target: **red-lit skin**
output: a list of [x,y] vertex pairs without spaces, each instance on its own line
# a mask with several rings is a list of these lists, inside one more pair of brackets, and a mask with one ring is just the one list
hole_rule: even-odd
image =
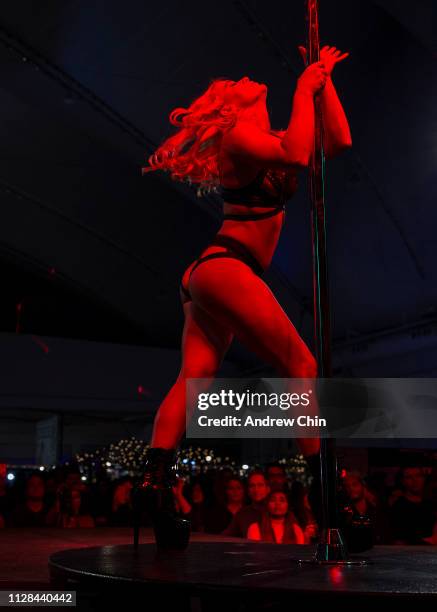
[[[317,363],[311,352],[265,282],[243,262],[229,258],[216,258],[199,265],[188,280],[193,262],[184,273],[182,283],[190,291],[192,302],[181,296],[185,317],[182,339],[182,362],[178,377],[160,406],[155,418],[151,447],[176,448],[185,430],[186,379],[215,377],[234,336],[265,362],[273,366],[282,377],[313,378],[317,377]],[[289,126],[278,137],[269,133],[270,122],[266,105],[267,86],[244,77],[226,90],[227,101],[240,107],[236,125],[224,133],[219,154],[220,183],[226,187],[240,187],[250,182],[261,168],[283,169],[289,172],[288,188],[291,195],[296,189],[296,179],[298,172],[309,165],[314,139],[314,95],[320,91],[326,140],[325,155],[329,159],[352,144],[348,123],[330,76],[334,65],[346,57],[333,49],[325,47],[321,51],[321,61],[308,66],[299,78],[294,95]],[[265,268],[270,264],[278,242],[282,224],[282,214],[264,219],[249,221],[224,220],[218,233],[234,237],[246,246]],[[319,451],[319,438],[307,438],[298,441],[300,451],[306,456]],[[224,203],[224,213],[245,213],[248,209],[244,205]],[[227,250],[220,246],[210,246],[201,255]],[[251,207],[249,211],[264,212],[264,207]]]
[[[267,511],[273,529],[275,530],[275,528],[280,532],[285,530],[285,524],[289,510],[289,505],[287,497],[285,493],[280,491],[277,491],[270,494],[267,503]],[[298,524],[296,522],[296,526],[298,530],[296,536],[297,536],[296,543],[298,544],[302,544],[306,543],[304,534]],[[247,535],[249,539],[254,539],[259,540],[261,535],[258,530],[253,530],[252,524],[249,528]]]
[[244,504],[244,499],[245,493],[244,488],[241,482],[232,478],[228,481],[225,492],[226,498],[226,506],[231,513],[234,514],[242,508]]
[[289,509],[288,501],[285,493],[278,491],[271,494],[267,503],[267,509],[270,516],[272,520],[279,520],[284,519]]
[[270,492],[270,488],[264,475],[265,474],[256,474],[256,473],[249,476],[247,485],[248,491],[248,495],[252,503],[258,503],[265,499]]

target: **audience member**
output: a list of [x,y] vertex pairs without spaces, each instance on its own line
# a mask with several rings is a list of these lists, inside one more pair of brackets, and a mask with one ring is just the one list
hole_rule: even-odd
[[300,526],[304,531],[306,541],[311,542],[317,537],[319,529],[315,516],[309,501],[308,489],[299,481],[292,482],[292,484],[289,496],[290,507],[294,514]]
[[132,511],[131,491],[133,486],[132,481],[128,478],[122,478],[116,485],[113,492],[111,508],[111,512],[109,520],[111,526],[128,526],[132,525],[133,516]]
[[304,533],[298,523],[294,515],[289,508],[288,498],[285,492],[281,491],[273,491],[267,496],[266,510],[262,512],[260,518],[249,526],[247,534],[247,539],[285,544],[293,543],[298,544],[302,544],[306,543]]
[[398,544],[423,544],[425,540],[433,535],[433,529],[435,521],[435,513],[431,499],[424,499],[425,479],[425,475],[422,467],[405,467],[400,471],[402,491],[398,498],[393,504],[391,508],[391,519],[393,538],[393,543]]
[[248,475],[247,486],[247,491],[250,502],[248,505],[242,507],[234,516],[231,522],[223,532],[223,535],[246,538],[249,525],[255,522],[259,519],[261,513],[265,508],[266,499],[270,491],[266,478],[263,472],[259,471],[255,471]]
[[235,514],[243,507],[245,498],[245,491],[244,486],[241,480],[235,476],[230,478],[227,482],[225,490],[225,498],[224,503],[218,503],[205,507],[204,519],[205,529],[206,533],[214,533],[219,534],[230,524]]
[[272,492],[273,491],[282,491],[288,494],[289,490],[289,485],[286,472],[284,465],[278,462],[273,462],[267,465],[266,472],[268,484]]
[[389,523],[386,509],[378,501],[375,495],[368,490],[361,475],[355,471],[349,471],[343,480],[343,485],[346,495],[346,499],[348,514],[350,513],[352,520],[360,516],[362,517],[366,516],[370,518],[373,536],[373,541],[376,545],[390,542],[389,527]]
[[[91,513],[94,519],[96,526],[109,526],[112,518],[112,507],[114,495],[114,490],[120,482],[126,483],[125,486],[128,489],[132,487],[132,482],[130,476],[119,478],[116,482],[112,482],[104,472],[97,475],[97,482],[93,483],[88,492],[91,511]],[[119,511],[123,514],[123,509]]]
[[5,527],[7,522],[7,517],[9,516],[11,508],[11,497],[8,493],[7,486],[6,473],[6,469],[1,469],[0,474],[0,526]]
[[176,502],[180,510],[189,507],[189,511],[184,513],[191,522],[192,531],[205,532],[205,514],[206,496],[200,478],[194,478],[191,484],[186,483],[180,495],[184,497],[185,504],[181,504],[176,494]]
[[18,503],[10,514],[7,526],[16,527],[44,527],[49,525],[47,520],[49,509],[45,499],[45,482],[43,477],[39,473],[34,473],[28,479],[25,486],[25,497],[24,501]]
[[63,484],[58,487],[57,498],[55,503],[48,513],[48,521],[51,526],[66,528],[85,527],[95,527],[95,522],[90,512],[89,503],[89,499],[82,487],[78,487],[76,482],[72,478],[67,481],[69,486]]

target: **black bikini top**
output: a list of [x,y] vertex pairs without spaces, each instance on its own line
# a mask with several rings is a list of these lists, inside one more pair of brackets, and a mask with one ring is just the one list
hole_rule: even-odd
[[[221,187],[221,195],[224,201],[229,203],[242,204],[249,207],[256,206],[273,209],[268,212],[244,214],[225,214],[223,219],[248,220],[269,217],[285,210],[285,203],[287,198],[285,193],[284,180],[276,173],[269,169],[261,169],[255,178],[249,184],[239,188],[231,188]],[[276,192],[274,195],[263,187],[264,183],[266,178],[274,188]]]

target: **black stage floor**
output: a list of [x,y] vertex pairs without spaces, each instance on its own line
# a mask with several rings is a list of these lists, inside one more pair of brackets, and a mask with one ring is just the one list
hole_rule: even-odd
[[[0,529],[0,589],[47,589],[50,585],[50,577],[48,561],[51,554],[66,549],[84,548],[101,546],[131,544],[133,532],[131,528],[117,528],[99,527],[97,528],[75,528],[70,529],[48,528],[6,528]],[[235,538],[225,538],[220,536],[193,534],[193,541],[201,541],[206,539],[210,541],[235,541]],[[154,541],[152,530],[143,526],[140,533],[141,542],[145,543]]]
[[171,552],[157,552],[150,530],[142,529],[140,548],[136,554],[131,543],[131,530],[127,528],[100,529],[3,529],[0,533],[0,589],[58,589],[77,590],[79,608],[90,610],[129,605],[129,609],[143,608],[162,612],[168,610],[198,612],[246,612],[282,610],[305,605],[333,605],[338,610],[346,609],[363,610],[376,603],[417,603],[421,610],[435,608],[437,601],[437,547],[428,546],[414,547],[391,546],[377,547],[365,554],[371,563],[365,566],[318,566],[296,563],[293,558],[310,558],[315,548],[310,546],[276,545],[194,533],[187,551]]

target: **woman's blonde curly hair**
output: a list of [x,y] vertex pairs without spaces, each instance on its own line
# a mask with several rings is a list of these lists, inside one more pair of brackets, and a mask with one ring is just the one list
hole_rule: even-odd
[[141,169],[143,174],[156,170],[163,170],[169,172],[173,180],[185,181],[198,184],[197,196],[213,191],[217,191],[219,184],[218,155],[220,148],[223,132],[227,129],[233,127],[237,120],[239,108],[235,105],[225,103],[225,89],[235,82],[222,78],[217,78],[212,81],[204,93],[192,102],[188,108],[179,107],[174,109],[169,116],[170,123],[180,128],[174,134],[166,139],[148,159],[149,165]]

